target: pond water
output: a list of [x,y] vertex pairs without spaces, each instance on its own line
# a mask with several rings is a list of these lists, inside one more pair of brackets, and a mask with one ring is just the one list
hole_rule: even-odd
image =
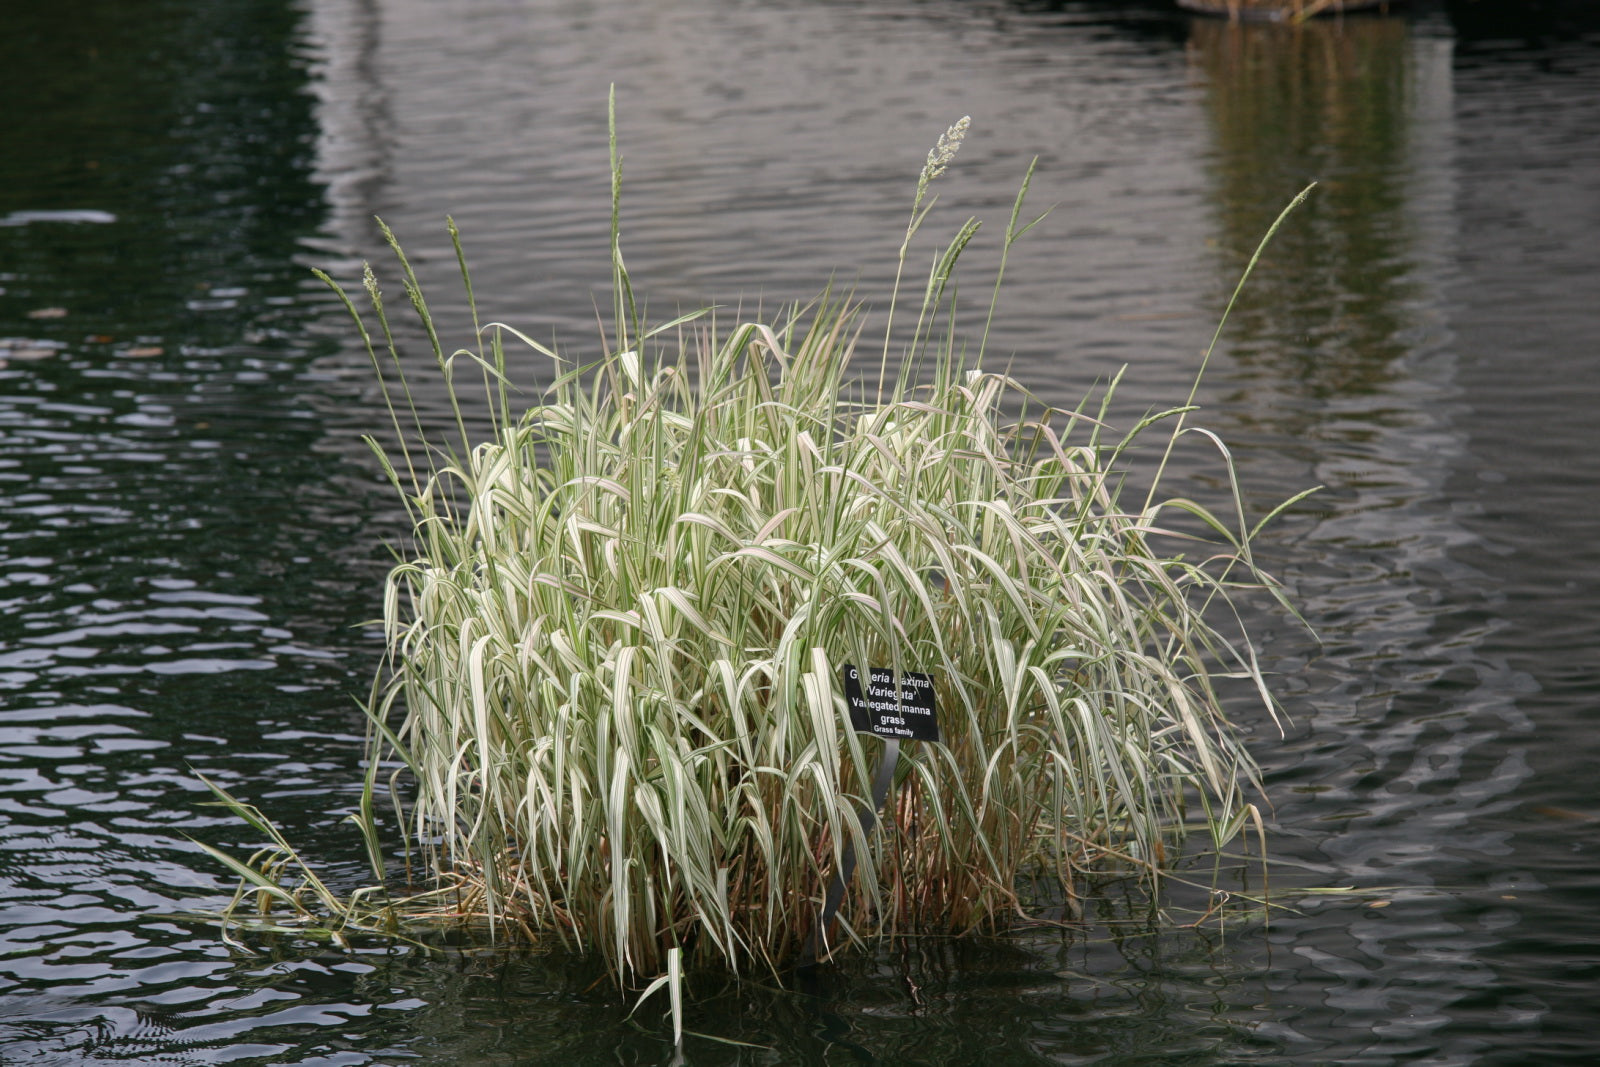
[[[972,213],[999,231],[1029,158],[1040,157],[1031,199],[1055,212],[1016,249],[992,345],[1045,397],[1067,405],[1127,364],[1120,413],[1182,400],[1238,273],[1270,219],[1309,180],[1321,183],[1267,253],[1202,385],[1200,420],[1232,446],[1252,509],[1324,485],[1265,534],[1259,550],[1319,636],[1264,608],[1253,622],[1292,720],[1284,735],[1242,708],[1271,802],[1274,922],[1158,931],[1108,920],[1083,931],[928,944],[856,960],[793,987],[701,988],[686,1025],[748,1046],[687,1039],[692,1063],[1589,1063],[1598,1059],[1600,805],[1590,730],[1600,692],[1600,435],[1600,21],[1588,4],[1412,3],[1406,13],[1302,27],[1228,27],[1157,3],[919,0],[460,0],[154,0],[7,5],[0,48],[9,88],[0,120],[0,1061],[24,1063],[660,1063],[673,1055],[654,1017],[633,1024],[589,968],[557,956],[260,939],[245,957],[185,913],[223,904],[232,884],[193,840],[248,850],[251,832],[211,806],[196,771],[263,805],[336,879],[360,877],[359,841],[342,817],[354,806],[385,547],[404,532],[360,435],[382,428],[383,408],[345,318],[308,268],[353,280],[370,257],[398,294],[371,216],[381,214],[405,239],[451,328],[462,325],[443,215],[459,222],[487,313],[574,347],[590,344],[607,280],[606,88],[615,82],[626,165],[623,242],[638,285],[660,314],[710,301],[769,310],[837,280],[882,306],[917,170],[937,134],[964,113],[975,123],[928,225],[943,235]],[[1196,449],[1180,471],[1187,491],[1217,500],[1218,465]],[[994,249],[974,246],[966,298],[978,310]]]

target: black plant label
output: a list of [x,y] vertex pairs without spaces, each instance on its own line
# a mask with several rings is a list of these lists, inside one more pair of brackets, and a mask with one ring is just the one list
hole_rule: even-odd
[[892,669],[873,667],[864,674],[851,664],[843,664],[844,689],[854,729],[859,732],[869,732],[883,737],[907,740],[940,741],[933,682],[930,674],[906,671],[898,675]]

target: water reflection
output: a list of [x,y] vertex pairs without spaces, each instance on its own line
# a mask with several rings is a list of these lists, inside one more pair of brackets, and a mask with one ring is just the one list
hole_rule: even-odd
[[1453,893],[1488,894],[1473,884],[1477,864],[1509,851],[1504,833],[1473,826],[1511,806],[1510,797],[1529,774],[1521,736],[1529,727],[1512,696],[1530,682],[1489,649],[1502,594],[1458,553],[1476,540],[1452,506],[1447,487],[1467,456],[1454,344],[1444,308],[1456,233],[1448,43],[1400,19],[1373,18],[1294,28],[1195,22],[1188,50],[1212,126],[1218,250],[1229,275],[1243,269],[1267,223],[1294,188],[1315,177],[1321,184],[1275,239],[1230,326],[1224,409],[1239,424],[1246,471],[1280,486],[1297,467],[1328,488],[1270,547],[1324,639],[1319,651],[1286,634],[1271,643],[1300,720],[1283,746],[1264,746],[1279,823],[1309,876],[1342,885],[1404,887],[1386,911],[1320,904],[1315,918],[1289,918],[1274,936],[1298,957],[1294,982],[1322,986],[1322,1004],[1375,1033],[1374,1042],[1397,1055],[1429,1049],[1460,1003],[1497,981],[1477,955],[1493,942]]
[[261,793],[316,793],[316,820],[332,820],[328,789],[348,782],[361,728],[347,701],[367,672],[350,625],[365,614],[365,581],[330,544],[355,542],[364,498],[319,450],[324,431],[303,394],[331,387],[311,380],[307,324],[318,312],[302,302],[297,237],[315,230],[323,207],[310,171],[311,105],[292,47],[300,16],[284,4],[151,2],[8,8],[0,65],[17,84],[44,88],[0,122],[0,516],[0,982],[6,1054],[61,1062],[156,1061],[184,1045],[183,1005],[225,994],[230,955],[214,934],[160,918],[226,886],[187,835],[238,845],[247,834],[209,809],[194,767]]
[[381,23],[377,0],[318,0],[307,5],[304,54],[308,61],[308,87],[315,99],[315,177],[323,187],[328,212],[322,228],[330,237],[311,238],[306,243],[322,254],[317,265],[342,276],[360,269],[357,251],[371,242],[372,218],[391,173],[391,154],[396,144],[390,100],[380,72]]
[[1416,104],[1411,27],[1399,18],[1367,18],[1297,27],[1194,20],[1188,50],[1215,137],[1210,166],[1215,181],[1217,240],[1226,257],[1218,277],[1239,276],[1268,225],[1287,198],[1312,179],[1319,186],[1271,246],[1264,266],[1230,324],[1230,344],[1236,360],[1268,363],[1276,377],[1311,399],[1374,390],[1393,377],[1391,363],[1411,348],[1409,309],[1417,297],[1410,198],[1413,114]]

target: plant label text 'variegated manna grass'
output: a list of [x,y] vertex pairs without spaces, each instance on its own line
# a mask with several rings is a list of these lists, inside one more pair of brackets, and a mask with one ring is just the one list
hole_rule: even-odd
[[[858,372],[864,315],[830,293],[771,322],[724,326],[708,311],[646,325],[616,242],[620,169],[612,124],[614,318],[596,354],[560,355],[506,323],[484,323],[466,348],[448,354],[410,265],[391,235],[407,292],[455,400],[457,371],[484,380],[492,425],[475,441],[456,406],[457,441],[414,441],[386,469],[414,520],[414,545],[386,583],[387,664],[370,700],[373,740],[361,819],[377,875],[386,878],[376,815],[390,794],[405,837],[443,887],[416,898],[284,889],[271,875],[299,861],[281,840],[255,865],[232,862],[249,891],[310,914],[318,897],[346,924],[370,926],[426,915],[476,919],[598,956],[624,985],[693,966],[778,970],[805,955],[833,883],[842,897],[825,951],[883,935],[995,928],[1028,908],[1027,886],[1053,885],[1071,899],[1085,876],[1109,866],[1156,881],[1170,841],[1198,821],[1219,846],[1256,821],[1257,770],[1219,704],[1218,678],[1245,678],[1277,713],[1231,605],[1240,592],[1279,594],[1257,567],[1237,491],[1224,515],[1161,493],[1162,473],[1177,441],[1216,442],[1184,426],[1193,399],[1117,435],[1107,426],[1109,394],[1069,411],[1043,405],[1016,381],[981,364],[1000,279],[972,358],[964,361],[947,286],[979,223],[970,219],[935,256],[915,317],[887,308],[882,341]],[[385,381],[395,433],[412,420],[381,290],[369,267],[364,285],[380,331],[360,330]],[[928,188],[958,151],[966,119],[942,136],[919,177],[899,265],[933,205]],[[506,351],[531,349],[549,363],[548,388],[531,408],[514,410]],[[1137,441],[1160,432],[1145,500],[1122,493]],[[899,736],[907,739],[877,819],[871,781]],[[1030,168],[1002,239],[1000,259],[1032,224],[1022,216]],[[1209,540],[1167,534],[1170,517],[1214,532]],[[403,766],[389,790],[376,768]]]
[[853,729],[885,738],[940,741],[937,721],[936,692],[931,674],[909,671],[900,676],[890,669],[874,667],[864,673],[848,663],[842,667],[843,690]]

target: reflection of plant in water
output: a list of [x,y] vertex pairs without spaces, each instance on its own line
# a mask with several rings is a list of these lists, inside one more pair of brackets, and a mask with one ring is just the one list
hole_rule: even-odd
[[1405,188],[1402,181],[1410,124],[1409,36],[1403,20],[1376,18],[1294,27],[1195,21],[1189,43],[1191,66],[1201,79],[1217,140],[1214,158],[1220,245],[1228,261],[1218,276],[1227,276],[1250,257],[1260,232],[1289,192],[1316,178],[1320,191],[1302,207],[1296,226],[1280,235],[1270,253],[1273,269],[1243,297],[1235,311],[1235,353],[1245,362],[1266,361],[1303,390],[1319,396],[1370,391],[1389,378],[1389,363],[1404,351],[1402,306],[1411,295],[1410,239],[1404,220]]
[[1347,12],[1372,11],[1388,12],[1391,0],[1177,0],[1180,7],[1209,14],[1225,16],[1232,20],[1297,23],[1320,16],[1336,15]]

